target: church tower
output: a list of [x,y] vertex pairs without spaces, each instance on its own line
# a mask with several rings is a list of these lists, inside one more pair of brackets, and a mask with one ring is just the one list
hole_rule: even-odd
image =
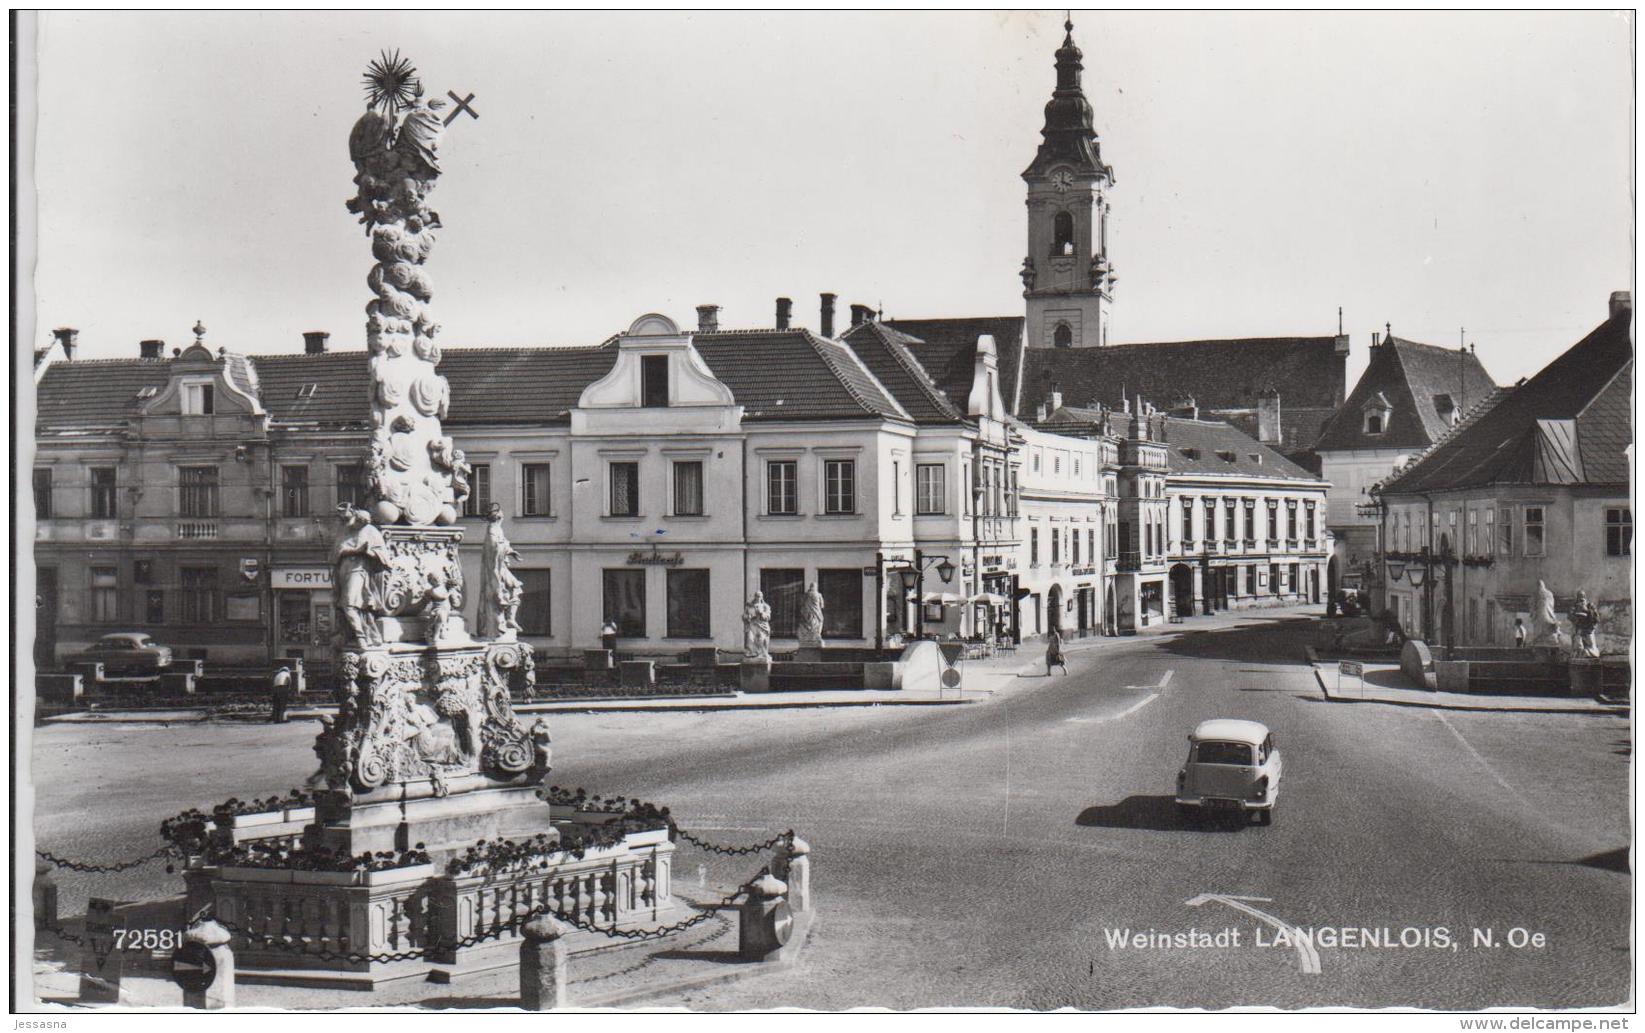
[[1109,306],[1115,275],[1106,250],[1107,190],[1114,184],[1112,169],[1102,162],[1092,109],[1081,88],[1082,53],[1072,40],[1072,20],[1065,23],[1066,38],[1056,53],[1057,86],[1046,108],[1042,140],[1032,164],[1021,174],[1027,185],[1028,254],[1021,269],[1026,303],[1026,345],[1031,348],[1092,347],[1107,344]]

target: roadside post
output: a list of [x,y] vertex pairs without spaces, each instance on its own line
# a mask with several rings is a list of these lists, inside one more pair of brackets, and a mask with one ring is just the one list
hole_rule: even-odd
[[186,932],[184,944],[172,955],[172,978],[183,991],[184,1007],[205,1010],[222,1010],[235,1008],[235,964],[228,931],[217,922],[208,920],[195,925]]
[[567,1007],[567,948],[564,941],[567,925],[547,914],[532,919],[522,927],[523,938],[520,948],[520,1008],[526,1011],[545,1011]]
[[787,943],[792,929],[793,917],[785,899],[787,888],[785,883],[766,873],[747,886],[747,901],[740,906],[739,939],[739,954],[744,961],[762,961]]
[[80,1003],[119,1004],[123,969],[123,952],[116,941],[124,936],[116,927],[124,924],[116,914],[116,901],[105,898],[92,898],[88,903],[84,926],[84,944],[78,994]]
[[1363,663],[1358,661],[1339,661],[1337,683],[1338,695],[1341,696],[1342,678],[1345,674],[1358,678],[1358,689],[1360,698],[1364,697]]

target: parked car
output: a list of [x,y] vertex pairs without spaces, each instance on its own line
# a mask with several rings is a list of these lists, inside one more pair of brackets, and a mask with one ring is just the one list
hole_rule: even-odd
[[1210,812],[1246,815],[1255,812],[1263,825],[1271,824],[1283,768],[1282,757],[1268,728],[1259,722],[1234,719],[1217,719],[1201,722],[1189,736],[1190,753],[1177,777],[1176,802],[1180,814],[1190,818]]
[[171,665],[173,659],[170,647],[155,643],[149,635],[142,633],[111,633],[103,636],[87,649],[67,657],[66,662],[71,665],[103,662],[105,674],[156,674]]

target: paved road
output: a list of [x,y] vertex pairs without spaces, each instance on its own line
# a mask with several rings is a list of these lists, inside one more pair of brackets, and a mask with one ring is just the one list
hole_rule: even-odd
[[[813,842],[819,917],[800,970],[694,992],[675,1002],[701,1008],[988,1005],[1020,1008],[1261,1005],[1454,1008],[1618,1005],[1629,993],[1628,722],[1616,717],[1451,713],[1322,701],[1298,655],[1298,627],[1283,619],[1257,614],[1240,626],[1074,647],[1069,676],[1021,678],[992,702],[963,708],[560,716],[555,719],[556,781],[671,804],[682,825],[724,842],[751,841],[792,826]],[[128,856],[153,842],[152,824],[186,804],[283,790],[312,770],[308,727],[82,728],[36,730],[36,770],[43,780],[42,844],[76,856]],[[1210,716],[1246,716],[1269,724],[1286,756],[1286,775],[1275,825],[1231,830],[1182,826],[1169,799],[1189,728]],[[1383,930],[1418,947],[1271,946],[1277,925]],[[1109,930],[1182,932],[1239,930],[1240,947],[1109,949]],[[1514,928],[1543,936],[1542,946],[1475,946],[1476,927],[1505,944]],[[127,877],[130,897],[162,892],[154,873]],[[79,906],[85,885],[69,882],[65,904]],[[678,868],[689,878],[694,859],[682,848]],[[1227,903],[1206,893],[1261,899]]]

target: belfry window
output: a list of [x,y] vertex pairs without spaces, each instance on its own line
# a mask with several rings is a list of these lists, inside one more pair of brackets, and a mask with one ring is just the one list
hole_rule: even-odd
[[1067,348],[1072,346],[1072,333],[1071,329],[1067,323],[1059,323],[1054,330],[1053,342],[1055,347],[1060,348]]
[[1054,218],[1052,251],[1052,255],[1074,255],[1074,226],[1072,214],[1064,211],[1056,213]]

